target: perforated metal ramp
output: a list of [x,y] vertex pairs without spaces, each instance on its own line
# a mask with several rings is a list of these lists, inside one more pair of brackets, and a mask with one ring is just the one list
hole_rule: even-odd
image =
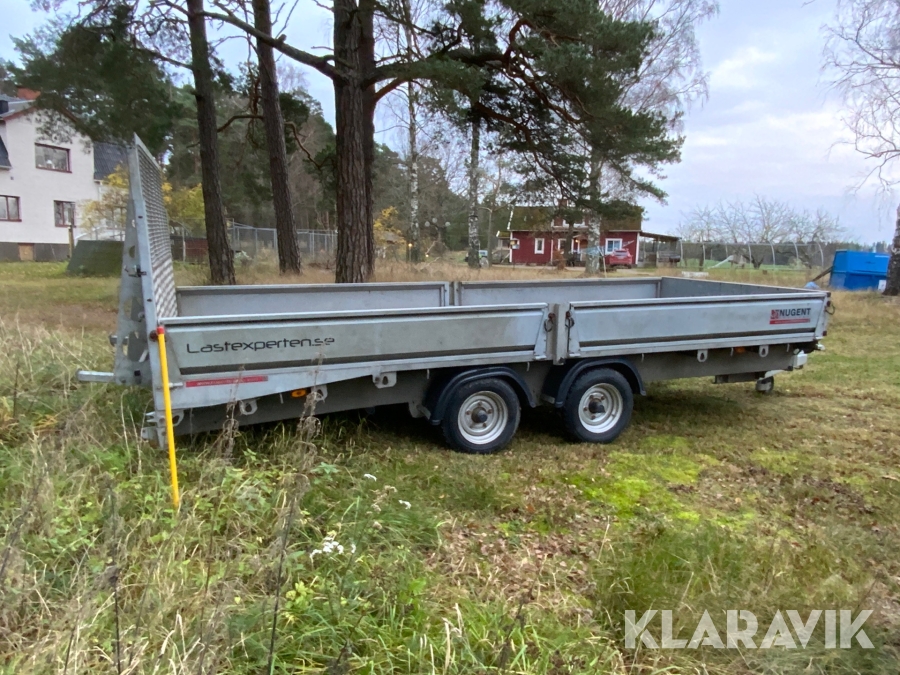
[[134,145],[129,154],[129,164],[131,179],[131,188],[142,270],[152,272],[143,276],[143,286],[146,299],[152,298],[152,303],[144,302],[148,324],[153,328],[164,319],[177,316],[177,308],[170,234],[167,214],[164,206],[162,186],[163,182],[162,171],[151,154],[136,136]]

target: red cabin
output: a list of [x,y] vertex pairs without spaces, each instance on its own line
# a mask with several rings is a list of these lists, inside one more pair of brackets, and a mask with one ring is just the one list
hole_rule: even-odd
[[[509,251],[508,261],[513,264],[534,265],[547,265],[559,259],[560,254],[568,259],[570,253],[575,253],[576,264],[583,264],[586,256],[588,235],[587,218],[574,224],[571,251],[566,251],[566,241],[569,234],[569,224],[551,207],[515,207],[507,231],[497,233],[500,247]],[[631,266],[639,259],[639,252],[642,218],[638,217],[602,222],[601,227],[600,245],[603,256],[607,256],[616,251],[627,251],[631,257]]]

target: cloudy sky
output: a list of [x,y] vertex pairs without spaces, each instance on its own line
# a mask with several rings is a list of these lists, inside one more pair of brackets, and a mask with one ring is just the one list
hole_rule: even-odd
[[[821,71],[823,43],[822,26],[831,19],[835,0],[754,0],[721,0],[721,14],[699,30],[705,67],[712,73],[709,100],[692,108],[686,120],[686,143],[681,164],[671,167],[663,186],[670,196],[666,205],[648,203],[647,230],[672,231],[692,207],[722,200],[748,199],[756,194],[788,201],[799,207],[814,210],[821,206],[840,216],[842,222],[861,243],[889,239],[893,229],[894,196],[881,194],[873,187],[856,188],[870,167],[849,147],[841,143],[849,139],[841,121],[840,100],[829,90],[827,73]],[[42,17],[31,12],[27,0],[0,0],[0,58],[14,57],[9,35],[22,35],[34,29]],[[310,11],[296,15],[286,33],[292,43],[308,48],[328,44],[328,13],[309,2]],[[321,101],[326,114],[333,119],[333,99],[329,81],[313,72],[307,76],[310,92]]]
[[849,138],[841,121],[840,100],[828,87],[828,74],[821,71],[824,40],[821,27],[833,17],[834,1],[822,0],[806,3],[796,0],[722,0],[720,16],[699,29],[703,59],[711,75],[709,100],[691,111],[686,122],[687,139],[681,164],[671,168],[664,186],[669,194],[668,206],[649,205],[650,227],[668,231],[676,226],[682,214],[699,204],[751,197],[758,194],[785,200],[812,211],[821,206],[839,215],[843,224],[862,242],[889,239],[893,231],[891,196],[879,196],[873,187],[853,190],[870,168],[852,148],[842,144]]

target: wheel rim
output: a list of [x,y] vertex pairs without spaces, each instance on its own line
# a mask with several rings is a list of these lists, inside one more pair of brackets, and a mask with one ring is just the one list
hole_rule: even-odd
[[467,442],[477,445],[485,445],[494,441],[502,435],[508,423],[509,417],[509,409],[502,397],[494,392],[485,391],[473,394],[464,400],[459,410],[458,419],[458,425],[461,435]]
[[583,395],[579,404],[579,418],[582,425],[592,433],[602,433],[614,428],[621,418],[624,411],[624,401],[622,395],[616,387],[610,384],[602,383],[589,388]]

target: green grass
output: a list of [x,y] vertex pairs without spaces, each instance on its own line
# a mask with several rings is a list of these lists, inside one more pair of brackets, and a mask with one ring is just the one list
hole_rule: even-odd
[[[900,668],[900,433],[900,306],[873,295],[838,294],[826,351],[812,356],[805,371],[779,378],[773,396],[758,396],[751,385],[715,386],[704,380],[656,384],[637,402],[632,427],[611,447],[564,442],[558,417],[543,409],[527,414],[510,450],[487,458],[447,452],[430,426],[391,409],[370,416],[336,415],[315,423],[275,425],[184,440],[179,447],[183,503],[178,515],[170,509],[166,454],[137,441],[141,418],[151,405],[146,391],[75,383],[77,368],[109,369],[116,298],[116,280],[66,278],[58,265],[0,265],[0,601],[0,673],[113,672],[146,673],[267,673],[271,653],[275,673],[816,673],[896,673]],[[723,627],[725,609],[750,609],[760,618],[759,642],[776,610],[875,609],[865,628],[876,649],[828,650],[817,633],[806,649],[657,651],[624,647],[624,611],[674,609],[677,636],[688,639],[704,609]],[[270,650],[277,597],[274,650]]]

